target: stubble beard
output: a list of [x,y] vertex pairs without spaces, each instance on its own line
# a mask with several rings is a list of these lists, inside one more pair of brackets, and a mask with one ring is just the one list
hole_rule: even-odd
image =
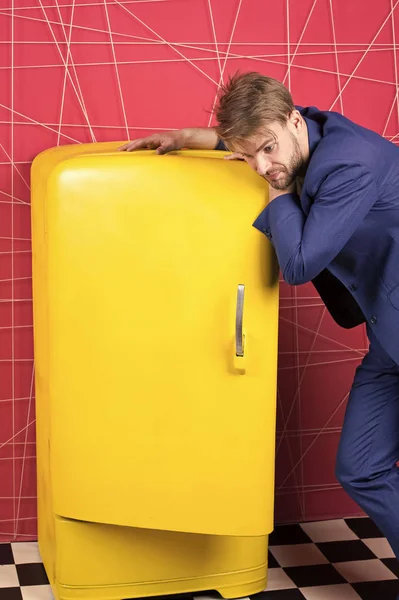
[[[300,151],[300,147],[298,142],[296,138],[292,135],[293,147],[293,151],[290,158],[288,166],[281,165],[282,177],[281,175],[277,181],[270,180],[269,183],[272,188],[278,190],[284,190],[288,188],[296,179],[303,166],[303,159]],[[264,177],[267,179],[267,176]]]

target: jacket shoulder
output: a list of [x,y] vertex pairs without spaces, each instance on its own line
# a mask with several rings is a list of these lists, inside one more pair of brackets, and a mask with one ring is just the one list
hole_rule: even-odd
[[323,127],[323,135],[319,143],[311,156],[308,167],[308,182],[318,186],[327,177],[335,172],[339,171],[349,178],[355,177],[367,172],[373,174],[376,154],[380,140],[384,139],[377,134],[370,136],[361,128],[338,113],[323,113],[325,120]]

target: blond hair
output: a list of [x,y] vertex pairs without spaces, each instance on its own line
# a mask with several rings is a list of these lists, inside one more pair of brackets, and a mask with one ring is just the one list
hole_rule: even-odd
[[242,74],[236,74],[229,78],[228,82],[221,87],[221,92],[215,112],[218,123],[215,129],[218,136],[226,143],[239,142],[248,138],[261,129],[271,133],[267,126],[276,121],[285,127],[288,117],[295,108],[292,97],[288,89],[279,81],[256,72],[249,72]]

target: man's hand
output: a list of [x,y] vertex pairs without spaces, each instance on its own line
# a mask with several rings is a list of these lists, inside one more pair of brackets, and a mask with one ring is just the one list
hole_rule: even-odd
[[218,138],[214,128],[187,128],[179,130],[157,133],[147,137],[137,139],[130,142],[119,148],[120,151],[125,151],[130,152],[142,149],[152,149],[156,150],[157,154],[165,154],[172,151],[176,151],[183,148],[200,149],[214,149],[218,141]]
[[288,188],[282,190],[273,188],[269,183],[269,202],[270,202],[279,196],[291,193],[298,193],[297,182],[295,179],[294,182],[288,186]]
[[226,160],[241,160],[241,161],[245,160],[241,153],[234,153],[227,155],[223,157]]
[[187,140],[187,136],[184,130],[174,131],[159,133],[146,137],[137,139],[130,142],[119,148],[120,151],[125,151],[130,152],[141,149],[155,149],[158,154],[164,154],[171,151],[183,148]]

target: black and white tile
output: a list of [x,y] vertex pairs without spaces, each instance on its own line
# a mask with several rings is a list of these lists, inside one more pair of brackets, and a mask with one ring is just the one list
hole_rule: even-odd
[[[388,543],[371,520],[364,518],[354,518],[276,527],[270,538],[269,561],[269,578],[267,590],[251,597],[255,600],[396,600],[399,596],[399,565]],[[0,600],[54,600],[40,557],[36,542],[23,543],[0,544]],[[208,600],[219,597],[216,593],[213,597],[197,595],[194,600]]]

